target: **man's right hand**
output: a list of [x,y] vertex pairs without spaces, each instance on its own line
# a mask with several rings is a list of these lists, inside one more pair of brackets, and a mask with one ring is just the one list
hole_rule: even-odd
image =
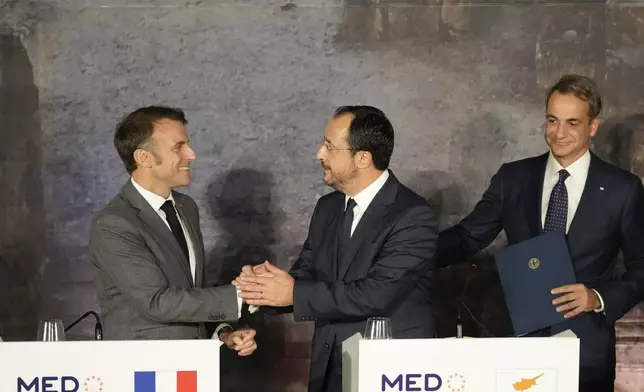
[[228,330],[219,332],[219,339],[230,349],[238,352],[238,356],[247,356],[253,353],[258,348],[254,338],[257,332],[253,329],[245,328],[244,329],[234,330]]

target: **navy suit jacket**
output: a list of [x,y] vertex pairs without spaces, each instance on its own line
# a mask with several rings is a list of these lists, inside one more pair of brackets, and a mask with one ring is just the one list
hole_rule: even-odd
[[434,257],[438,235],[438,225],[433,211],[424,199],[403,185],[390,172],[390,177],[369,205],[358,224],[342,260],[337,259],[337,233],[345,204],[345,195],[339,191],[323,196],[317,203],[312,218],[307,239],[300,255],[290,272],[295,279],[293,312],[295,320],[315,320],[315,334],[313,339],[309,386],[308,392],[330,391],[340,392],[339,377],[327,381],[327,374],[339,374],[341,370],[341,346],[343,341],[358,332],[363,333],[367,318],[374,316],[382,316],[391,318],[394,338],[426,338],[436,336],[430,301],[430,273],[434,266]]
[[[604,313],[588,312],[552,327],[552,334],[571,328],[581,340],[581,380],[587,380],[614,377],[615,367],[615,322],[642,300],[644,291],[644,191],[641,180],[631,173],[605,162],[592,154],[588,176],[578,207],[567,234],[567,242],[578,282],[597,290],[603,299],[605,306]],[[440,233],[436,264],[441,266],[465,260],[490,244],[503,229],[510,245],[541,235],[541,203],[543,180],[548,157],[547,153],[539,156],[504,164],[493,177],[488,188],[472,212],[457,225]],[[627,271],[620,276],[615,273],[617,254],[621,250]]]

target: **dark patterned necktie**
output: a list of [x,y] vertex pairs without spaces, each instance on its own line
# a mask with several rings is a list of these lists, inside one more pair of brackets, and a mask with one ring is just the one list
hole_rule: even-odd
[[545,220],[543,231],[545,233],[563,229],[565,233],[567,223],[568,201],[568,196],[565,181],[570,174],[564,169],[559,170],[559,179],[553,188],[550,197]]

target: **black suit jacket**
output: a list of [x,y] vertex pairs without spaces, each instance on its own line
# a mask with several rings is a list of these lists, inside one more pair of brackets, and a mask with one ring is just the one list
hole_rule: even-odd
[[332,391],[340,392],[341,346],[343,341],[358,332],[363,333],[367,318],[374,316],[391,317],[394,338],[427,338],[436,335],[430,301],[430,273],[434,266],[434,257],[438,233],[437,221],[432,210],[424,199],[403,185],[390,172],[390,177],[367,208],[355,230],[343,260],[337,260],[337,232],[345,204],[345,195],[339,191],[323,196],[317,203],[311,222],[308,236],[300,255],[290,272],[295,279],[293,312],[296,320],[315,320],[309,386],[308,392]]
[[[578,282],[597,290],[603,299],[605,306],[605,313],[588,312],[553,327],[552,334],[571,328],[581,340],[581,380],[614,377],[615,365],[615,322],[641,301],[644,290],[644,191],[640,179],[631,173],[609,164],[592,154],[587,180],[577,209],[567,235],[567,242]],[[457,225],[446,230],[440,234],[437,262],[440,266],[465,260],[491,243],[501,230],[505,230],[509,245],[519,243],[541,234],[541,199],[544,175],[548,157],[547,153],[540,156],[504,164],[493,177],[487,190],[472,212]],[[623,253],[626,269],[624,275],[616,276],[615,269],[619,249]]]

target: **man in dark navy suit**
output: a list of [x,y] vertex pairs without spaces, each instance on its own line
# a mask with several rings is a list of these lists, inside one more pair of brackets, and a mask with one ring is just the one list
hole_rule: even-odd
[[[465,260],[487,246],[504,230],[509,244],[515,244],[554,230],[565,230],[569,249],[578,283],[553,289],[553,304],[559,312],[565,312],[565,321],[532,336],[548,336],[571,328],[581,340],[580,392],[606,392],[614,390],[615,364],[615,322],[642,300],[644,289],[644,190],[639,178],[596,157],[589,149],[591,137],[597,132],[602,102],[597,86],[590,78],[577,75],[568,75],[561,78],[547,93],[545,137],[551,151],[539,156],[503,164],[491,180],[489,187],[471,213],[458,224],[440,233],[436,264],[440,266]],[[621,249],[627,271],[620,276],[615,275],[616,256]]]
[[381,110],[367,106],[340,107],[329,122],[323,142],[316,155],[324,170],[324,183],[337,190],[319,199],[313,214],[308,236],[298,259],[288,273],[268,263],[253,267],[246,266],[236,284],[241,290],[241,296],[251,305],[278,307],[292,311],[296,320],[315,320],[308,392],[341,392],[342,342],[356,333],[363,333],[368,317],[381,316],[391,318],[393,338],[427,338],[435,335],[430,296],[430,270],[433,269],[438,227],[433,211],[424,199],[400,183],[388,168],[394,145],[394,128]]

